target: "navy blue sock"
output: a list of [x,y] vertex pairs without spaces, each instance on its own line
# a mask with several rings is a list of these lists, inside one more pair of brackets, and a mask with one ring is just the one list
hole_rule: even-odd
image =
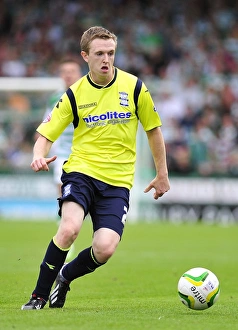
[[65,261],[68,251],[69,250],[62,250],[58,247],[57,247],[53,241],[54,240],[51,240],[42,263],[41,263],[39,276],[38,279],[37,284],[32,294],[35,294],[40,297],[46,300],[47,301],[53,284],[56,278],[58,273],[62,267]]
[[68,281],[71,281],[86,274],[93,272],[95,269],[105,264],[103,263],[99,263],[94,256],[92,247],[90,247],[80,252],[76,258],[69,263],[63,268],[62,273],[63,277]]

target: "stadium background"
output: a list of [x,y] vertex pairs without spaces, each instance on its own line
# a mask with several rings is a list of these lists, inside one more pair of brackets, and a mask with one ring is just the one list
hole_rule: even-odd
[[[132,219],[141,218],[147,220],[171,219],[171,221],[194,220],[236,222],[238,218],[237,202],[238,152],[237,144],[238,132],[238,4],[234,1],[212,0],[129,1],[123,0],[99,1],[49,1],[35,0],[30,2],[9,0],[2,0],[0,6],[0,201],[0,216],[18,217],[31,219],[35,216],[54,217],[56,204],[54,186],[52,182],[51,174],[35,174],[30,171],[29,165],[31,161],[34,132],[43,115],[47,98],[52,91],[51,78],[57,76],[57,67],[62,57],[70,56],[79,59],[79,39],[83,31],[93,25],[103,25],[117,34],[119,47],[116,57],[116,65],[120,68],[136,74],[145,82],[152,94],[163,122],[163,129],[168,155],[168,162],[171,179],[171,191],[155,205],[150,196],[143,196],[143,188],[147,181],[154,176],[151,158],[147,156],[147,143],[140,131],[138,137],[138,157],[135,187],[133,193],[131,215]],[[49,79],[44,91],[39,87],[40,83],[34,85],[35,89],[24,90],[25,81],[18,78],[34,78]],[[18,88],[12,89],[13,81],[18,82]],[[88,68],[81,62],[84,74]]]

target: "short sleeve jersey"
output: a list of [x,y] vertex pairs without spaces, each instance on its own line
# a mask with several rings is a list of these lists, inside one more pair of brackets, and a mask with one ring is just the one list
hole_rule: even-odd
[[115,68],[114,78],[108,85],[102,86],[96,85],[90,78],[89,74],[83,77],[71,86],[63,95],[50,114],[37,129],[38,132],[49,140],[54,142],[71,122],[74,122],[74,132],[71,151],[68,161],[63,166],[64,172],[80,172],[95,178],[111,185],[123,187],[130,189],[133,185],[136,157],[136,136],[139,120],[146,132],[161,125],[161,120],[156,110],[150,94],[144,83],[137,78],[136,76]]

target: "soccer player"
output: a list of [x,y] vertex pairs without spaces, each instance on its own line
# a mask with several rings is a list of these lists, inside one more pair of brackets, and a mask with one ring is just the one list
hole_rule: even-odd
[[[115,67],[114,61],[118,38],[104,27],[94,26],[85,31],[81,38],[81,56],[88,64],[89,72],[69,88],[54,108],[50,117],[41,124],[37,130],[40,134],[34,146],[31,167],[36,172],[49,170],[49,164],[55,160],[57,156],[47,157],[53,143],[70,123],[74,123],[74,134],[72,144],[72,151],[67,162],[63,165],[62,186],[62,196],[59,201],[59,213],[62,219],[56,234],[50,242],[40,268],[38,279],[29,301],[22,306],[22,310],[42,309],[49,299],[49,308],[60,308],[64,306],[66,295],[70,288],[70,282],[91,272],[105,264],[114,253],[121,239],[129,206],[129,197],[135,169],[136,147],[136,136],[139,120],[147,135],[156,170],[156,175],[143,192],[154,190],[154,196],[156,200],[169,190],[169,184],[165,145],[160,127],[161,123],[160,119],[148,90],[142,81],[136,77]],[[92,245],[81,251],[75,259],[64,266],[64,262],[71,245],[78,236],[85,216],[90,213],[94,231]],[[55,288],[50,292],[55,280]]]

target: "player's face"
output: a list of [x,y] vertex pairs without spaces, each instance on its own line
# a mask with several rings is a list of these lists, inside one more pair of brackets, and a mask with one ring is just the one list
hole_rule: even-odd
[[81,54],[83,58],[88,64],[91,76],[94,82],[101,85],[105,85],[111,81],[113,77],[114,71],[113,67],[115,55],[116,45],[113,39],[94,39],[90,45],[89,53],[82,51]]
[[81,74],[79,66],[77,63],[73,63],[68,62],[70,63],[65,63],[61,64],[59,72],[59,76],[63,79],[65,83],[65,87],[68,88],[81,77]]

